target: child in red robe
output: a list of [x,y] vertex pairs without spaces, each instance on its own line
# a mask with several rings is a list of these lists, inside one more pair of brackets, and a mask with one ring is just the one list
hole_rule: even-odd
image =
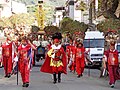
[[29,62],[30,64],[30,58],[28,54],[28,52],[29,52],[31,48],[35,50],[36,50],[36,47],[28,40],[24,37],[25,38],[22,38],[21,44],[18,48],[19,62],[18,61],[19,65],[19,68],[21,75],[23,83],[23,87],[28,87],[29,85],[29,80],[30,68],[29,64],[30,66]]
[[75,62],[72,61],[76,61],[73,59],[75,59],[75,55],[74,52],[75,46],[73,46],[73,41],[71,39],[70,42],[68,46],[66,48],[67,58],[68,66],[70,70],[70,72],[75,71]]
[[2,50],[2,44],[1,42],[0,49],[0,67],[4,66],[3,65],[3,61]]
[[85,63],[85,55],[84,57],[85,52],[85,48],[83,47],[83,43],[78,41],[77,44],[77,46],[75,50],[75,58],[76,66],[76,70],[78,77],[78,78],[82,76],[84,71]]
[[3,62],[5,73],[5,77],[9,77],[7,78],[11,77],[12,69],[12,42],[8,37],[7,40],[2,46],[2,50]]

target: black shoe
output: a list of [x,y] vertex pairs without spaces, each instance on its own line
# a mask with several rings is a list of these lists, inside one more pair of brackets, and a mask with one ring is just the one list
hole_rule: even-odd
[[11,74],[8,74],[7,77],[10,78],[11,76]]
[[29,85],[29,83],[26,83],[26,87],[30,86]]
[[53,76],[54,81],[52,82],[55,84],[57,80],[56,75],[56,73],[54,73]]
[[57,79],[53,81],[53,84],[56,84],[57,83]]
[[61,72],[59,72],[58,75],[58,83],[62,82],[61,81]]
[[114,84],[109,85],[112,87],[110,88],[114,88]]
[[79,78],[82,76],[80,75],[76,76]]
[[56,84],[56,81],[53,81],[53,84]]
[[58,79],[58,83],[61,83],[61,79]]
[[26,83],[23,83],[22,87],[26,87]]
[[53,84],[56,84],[57,83],[57,79],[56,78],[53,82]]
[[6,78],[9,76],[7,75],[3,76]]

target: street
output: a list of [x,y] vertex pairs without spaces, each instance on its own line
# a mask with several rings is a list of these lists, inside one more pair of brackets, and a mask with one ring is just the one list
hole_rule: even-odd
[[[60,83],[54,84],[52,83],[53,79],[52,81],[52,76],[49,74],[40,72],[40,64],[42,63],[36,63],[38,64],[34,67],[33,68],[31,72],[30,82],[30,86],[27,88],[23,88],[22,85],[20,74],[19,75],[19,83],[17,86],[16,79],[16,75],[13,75],[11,78],[7,79],[9,78],[4,78],[3,69],[4,68],[0,68],[0,90],[89,90],[87,89],[92,90],[112,90],[114,89],[109,87],[111,86],[108,85],[108,78],[99,78],[100,72],[99,70],[95,69],[91,69],[90,72],[90,76],[88,76],[88,69],[85,69],[85,71],[83,77],[79,78],[77,78],[77,75],[72,73],[68,70],[68,74],[66,75],[62,74],[62,82]],[[117,81],[115,86],[114,90],[120,90],[120,81]]]

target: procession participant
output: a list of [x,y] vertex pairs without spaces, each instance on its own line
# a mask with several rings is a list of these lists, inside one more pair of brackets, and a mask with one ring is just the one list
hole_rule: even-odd
[[85,65],[85,55],[84,57],[85,52],[85,48],[84,48],[82,40],[78,39],[80,40],[77,40],[77,44],[74,54],[75,52],[75,57],[76,67],[76,71],[79,79],[82,75],[83,76],[84,69]]
[[74,60],[75,56],[73,53],[73,52],[75,48],[75,46],[73,46],[73,42],[71,38],[69,44],[66,48],[67,58],[68,66],[70,70],[70,72],[75,71],[75,62],[72,61],[76,61]]
[[23,85],[21,86],[26,87],[30,86],[29,85],[29,80],[30,68],[29,64],[30,60],[28,53],[30,50],[31,47],[32,49],[36,50],[36,47],[25,37],[23,37],[21,41],[21,44],[18,48],[18,49],[19,63],[18,61],[19,65],[19,69],[21,74]]
[[47,52],[47,56],[44,63],[41,68],[41,71],[47,73],[53,74],[53,75],[54,82],[53,80],[54,85],[57,81],[56,73],[57,75],[58,73],[58,83],[62,82],[61,81],[61,74],[64,73],[66,74],[67,73],[66,70],[66,63],[67,65],[66,60],[66,55],[63,48],[60,43],[60,40],[62,37],[60,33],[55,33],[53,36],[53,45],[51,45],[51,49]]
[[7,40],[6,41],[2,46],[3,50],[2,48],[3,62],[5,73],[5,77],[11,78],[9,77],[11,77],[12,67],[12,41],[10,39],[9,33],[7,36]]
[[[103,59],[104,61],[104,68],[108,67],[109,77],[109,86],[110,84],[111,88],[115,88],[114,87],[116,80],[118,80],[119,79],[120,81],[120,77],[119,75],[118,77],[116,72],[119,66],[118,57],[118,52],[115,48],[115,44],[117,40],[118,36],[116,33],[117,32],[111,31],[109,31],[107,36],[106,37],[106,41],[107,41],[109,45],[109,49],[105,51]],[[106,65],[107,62],[107,67]]]
[[4,66],[3,65],[3,61],[2,50],[2,44],[1,42],[0,49],[0,67]]
[[[32,51],[32,66],[35,66],[35,54],[36,50],[31,49]],[[36,47],[37,47],[34,43],[33,45]]]

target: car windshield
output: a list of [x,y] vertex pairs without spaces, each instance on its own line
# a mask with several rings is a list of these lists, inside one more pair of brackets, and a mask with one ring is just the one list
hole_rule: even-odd
[[85,48],[103,48],[104,46],[104,39],[85,39],[83,43]]

